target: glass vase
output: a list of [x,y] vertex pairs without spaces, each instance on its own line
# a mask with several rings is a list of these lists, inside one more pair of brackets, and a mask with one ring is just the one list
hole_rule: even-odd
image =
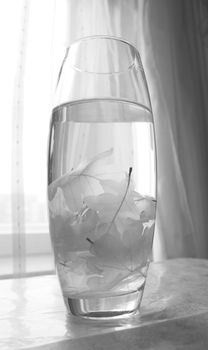
[[102,36],[95,36],[81,39],[73,43],[67,50],[60,70],[51,121],[48,162],[48,198],[50,225],[50,233],[54,252],[56,268],[67,310],[74,315],[87,318],[106,319],[128,315],[137,311],[141,302],[151,255],[155,221],[156,201],[156,165],[154,131],[152,112],[148,89],[139,53],[131,44],[117,38]]

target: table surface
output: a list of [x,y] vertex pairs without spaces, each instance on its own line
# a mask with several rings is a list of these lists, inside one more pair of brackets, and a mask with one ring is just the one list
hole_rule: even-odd
[[155,349],[161,350],[186,349],[191,350],[208,349],[208,260],[188,259],[177,259],[151,264],[150,266],[140,313],[124,320],[108,322],[93,322],[81,321],[71,316],[67,315],[56,275],[5,280],[0,280],[0,350],[32,349],[47,350],[91,350],[95,349],[100,350],[109,349],[118,350]]

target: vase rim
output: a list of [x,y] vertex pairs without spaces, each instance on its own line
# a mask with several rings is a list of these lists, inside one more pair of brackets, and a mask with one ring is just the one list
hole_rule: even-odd
[[127,40],[121,37],[116,36],[104,35],[90,35],[88,36],[84,36],[77,39],[72,42],[71,43],[71,44],[67,46],[67,50],[68,49],[73,45],[87,40],[101,39],[112,40],[116,41],[121,42],[131,47],[139,54],[138,50],[135,46],[134,44]]
[[130,43],[123,39],[118,37],[103,35],[95,35],[83,37],[75,41],[67,48],[66,55],[66,59],[73,69],[79,72],[88,74],[89,73],[104,75],[122,74],[134,68],[136,64],[138,69],[143,70],[139,53],[137,49]]

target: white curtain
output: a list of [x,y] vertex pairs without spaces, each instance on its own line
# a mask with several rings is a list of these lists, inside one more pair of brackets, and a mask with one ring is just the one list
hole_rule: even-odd
[[[139,49],[147,77],[153,108],[156,130],[158,169],[158,201],[157,224],[154,245],[155,260],[183,256],[208,257],[207,211],[208,185],[208,115],[207,88],[208,60],[207,47],[208,17],[208,0],[202,0],[72,0],[5,0],[0,3],[0,35],[1,47],[0,70],[1,74],[0,85],[2,99],[1,104],[0,151],[1,167],[0,182],[0,275],[5,276],[13,274],[19,275],[50,272],[54,270],[48,228],[46,192],[47,178],[47,153],[48,133],[53,91],[59,66],[64,54],[64,46],[83,36],[103,34],[122,37],[135,45]],[[65,24],[66,18],[69,22],[67,31]]]
[[47,180],[47,153],[48,131],[51,107],[52,81],[52,46],[54,22],[54,1],[46,1],[9,0],[0,2],[0,40],[1,44],[0,67],[1,117],[0,140],[0,157],[1,161],[0,184],[0,275],[6,277],[13,275],[18,275],[52,272],[54,268],[48,229],[46,190]]

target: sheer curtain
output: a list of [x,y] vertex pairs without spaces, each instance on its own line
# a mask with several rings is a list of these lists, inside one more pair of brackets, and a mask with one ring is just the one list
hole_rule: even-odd
[[[2,99],[1,108],[0,151],[1,164],[0,187],[0,276],[48,273],[54,270],[48,228],[46,193],[47,153],[48,132],[53,92],[59,67],[64,54],[64,46],[83,36],[102,34],[122,37],[137,46],[140,52],[150,89],[156,128],[158,167],[158,201],[157,224],[154,245],[155,260],[182,256],[201,257],[208,257],[207,215],[208,179],[208,149],[207,132],[208,118],[206,93],[207,89],[208,59],[207,53],[208,11],[207,1],[199,0],[101,0],[19,0],[1,1],[0,7],[1,75],[0,86]],[[67,33],[65,27],[65,19],[69,22]]]
[[4,277],[19,275],[51,272],[54,268],[48,231],[47,204],[46,199],[47,169],[47,153],[48,129],[51,107],[52,81],[52,47],[54,20],[54,1],[22,1],[9,0],[0,2],[0,34],[1,50],[0,67],[1,77],[0,81],[1,99],[0,157],[1,161],[0,190],[0,275]]

